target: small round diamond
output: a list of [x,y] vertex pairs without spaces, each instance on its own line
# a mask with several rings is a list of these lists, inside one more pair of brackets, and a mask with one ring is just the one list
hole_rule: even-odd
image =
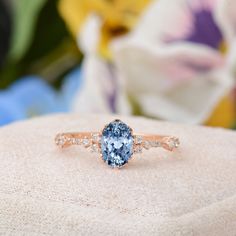
[[66,139],[63,135],[59,135],[55,138],[57,139],[55,140],[57,145],[61,147],[66,143]]
[[92,141],[95,142],[99,142],[100,139],[99,134],[100,133],[96,133],[92,134]]
[[180,143],[178,138],[174,137],[170,137],[167,141],[167,143],[170,149],[178,148],[178,147]]
[[89,139],[88,138],[84,138],[82,142],[85,147],[88,147],[89,145]]
[[149,141],[145,141],[144,143],[144,147],[145,149],[149,149],[151,147],[151,143]]
[[134,149],[134,153],[142,153],[142,146],[140,145],[136,145]]
[[153,141],[152,143],[152,147],[160,147],[161,146],[160,142],[156,141]]
[[91,147],[91,151],[94,152],[99,152],[99,148],[97,144],[93,144]]
[[135,143],[137,144],[141,144],[143,140],[142,136],[136,136],[135,139]]
[[113,167],[120,167],[127,163],[128,161],[131,157],[133,153],[133,138],[131,129],[124,123],[119,120],[115,120],[109,124],[105,127],[102,133],[101,142],[101,148],[103,160],[110,166]]
[[75,144],[78,145],[82,144],[81,143],[81,140],[78,138],[75,139]]

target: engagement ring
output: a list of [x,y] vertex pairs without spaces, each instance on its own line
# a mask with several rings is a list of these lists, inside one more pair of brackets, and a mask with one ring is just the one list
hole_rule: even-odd
[[148,149],[154,147],[161,147],[169,151],[172,151],[178,147],[180,143],[178,138],[173,136],[167,136],[147,134],[139,134],[133,133],[133,130],[126,124],[120,120],[117,119],[106,125],[101,132],[85,132],[65,133],[61,133],[56,135],[55,142],[59,147],[64,148],[68,147],[72,145],[81,145],[86,148],[90,148],[91,151],[100,153],[102,159],[106,163],[111,167],[121,167],[128,163],[132,156],[137,153],[141,153],[143,149]]

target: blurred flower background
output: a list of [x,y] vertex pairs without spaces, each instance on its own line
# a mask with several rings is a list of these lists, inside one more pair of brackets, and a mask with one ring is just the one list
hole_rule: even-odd
[[71,0],[0,0],[0,125],[8,124],[15,121],[46,114],[64,112],[113,113],[129,115],[139,115],[163,120],[193,124],[199,124],[232,128],[236,128],[236,0]]

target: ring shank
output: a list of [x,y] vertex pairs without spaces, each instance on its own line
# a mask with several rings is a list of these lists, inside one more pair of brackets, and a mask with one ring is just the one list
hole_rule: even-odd
[[140,137],[142,140],[142,141],[141,145],[147,149],[148,149],[147,147],[149,144],[149,147],[161,147],[169,151],[172,151],[178,147],[180,143],[178,138],[173,136],[162,135],[146,134],[141,133],[139,134],[135,134],[136,137]]
[[[57,134],[55,139],[56,145],[60,146],[61,148],[65,148],[70,146],[73,145],[77,145],[82,144],[86,147],[93,145],[98,146],[96,147],[100,148],[100,139],[102,135],[101,132],[70,132],[66,133],[61,133]],[[175,149],[179,146],[179,140],[177,137],[171,136],[158,135],[148,134],[141,134],[143,133],[138,134],[134,133],[136,134],[133,134],[134,140],[134,148],[143,148],[148,149],[151,147],[161,147],[169,151],[173,151]]]

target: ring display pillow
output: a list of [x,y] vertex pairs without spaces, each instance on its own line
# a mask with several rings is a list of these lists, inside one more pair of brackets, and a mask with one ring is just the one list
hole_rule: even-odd
[[[0,235],[165,235],[181,235],[236,236],[236,132],[222,129],[201,127],[154,121],[149,119],[133,117],[117,117],[105,115],[57,115],[28,120],[0,128]],[[54,143],[54,137],[59,132],[70,132],[101,131],[103,126],[116,118],[120,118],[137,132],[163,135],[170,134],[180,138],[180,148],[174,152],[169,152],[160,148],[149,149],[135,155],[123,169],[113,169],[103,164],[98,153],[92,153],[87,149],[80,146],[75,146],[62,150],[58,149]]]

